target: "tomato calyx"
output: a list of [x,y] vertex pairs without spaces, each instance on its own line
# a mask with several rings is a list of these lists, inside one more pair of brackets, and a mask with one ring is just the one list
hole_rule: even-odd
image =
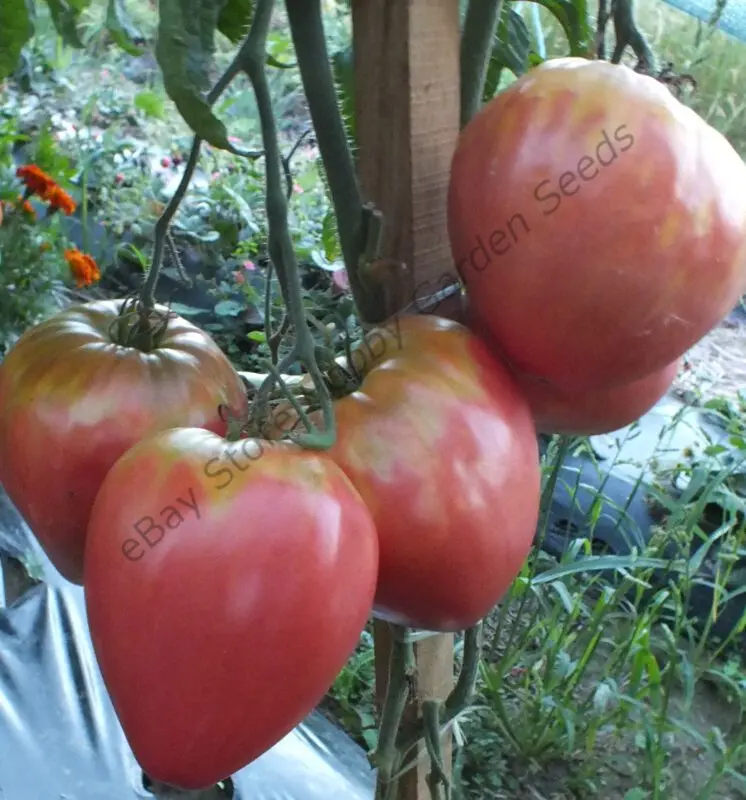
[[668,62],[659,70],[652,69],[651,65],[642,65],[634,70],[650,76],[670,89],[675,96],[680,99],[686,88],[692,94],[698,90],[698,84],[694,76],[688,73],[681,73],[675,72],[674,62]]
[[246,416],[237,415],[226,405],[222,404],[218,406],[217,412],[219,417],[226,425],[226,432],[223,438],[229,442],[234,442],[239,440],[247,429],[248,426]]
[[165,312],[152,308],[148,308],[136,297],[126,297],[123,302],[116,319],[110,324],[109,333],[112,342],[121,346],[136,349],[146,353],[151,352],[159,347],[167,331],[169,323],[174,316],[170,311]]

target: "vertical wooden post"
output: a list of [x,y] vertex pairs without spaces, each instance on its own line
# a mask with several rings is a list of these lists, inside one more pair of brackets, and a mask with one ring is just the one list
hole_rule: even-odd
[[[446,222],[446,199],[450,164],[459,130],[459,0],[353,0],[352,5],[358,159],[358,169],[364,200],[374,202],[385,216],[381,256],[405,263],[408,269],[402,298],[406,307],[414,298],[416,288],[428,284],[434,291],[447,273],[456,277],[448,241]],[[449,634],[424,640],[415,647],[417,670],[415,697],[406,715],[415,715],[423,698],[444,698],[453,686],[453,636]],[[375,623],[377,696],[380,702],[385,694],[390,643],[387,626]],[[425,779],[430,767],[425,757],[419,766],[402,781],[398,800],[430,800]],[[444,759],[448,768],[451,760],[450,742],[444,742]]]

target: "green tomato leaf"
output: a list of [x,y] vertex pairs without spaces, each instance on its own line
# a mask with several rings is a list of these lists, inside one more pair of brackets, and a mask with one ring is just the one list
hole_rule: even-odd
[[0,41],[0,80],[3,80],[14,73],[18,65],[23,46],[30,40],[34,32],[33,8],[30,4],[30,0],[1,0],[0,5],[0,30],[2,34]]
[[524,74],[528,69],[529,65],[530,43],[530,33],[524,20],[512,7],[506,6],[498,30],[498,36],[500,43],[500,52],[504,65],[517,76]]
[[218,30],[230,40],[234,44],[239,42],[247,35],[251,21],[253,9],[253,0],[227,0],[227,1],[220,12],[217,23]]
[[135,28],[126,11],[124,0],[108,0],[105,25],[114,42],[126,52],[132,55],[141,55],[144,51],[134,42],[143,40],[142,34]]
[[222,3],[211,0],[159,0],[159,20],[155,54],[162,71],[166,91],[189,126],[196,134],[214,147],[236,153],[240,153],[228,140],[226,127],[213,113],[205,97],[210,85],[210,78],[215,49],[215,34]]
[[594,35],[588,8],[587,0],[531,0],[543,6],[555,17],[562,27],[570,45],[570,56],[589,57],[592,52]]
[[517,76],[524,74],[529,69],[530,45],[530,33],[522,17],[510,6],[506,4],[503,9],[487,71],[483,94],[483,102],[488,102],[497,92],[501,74],[503,69],[507,68]]
[[81,39],[77,26],[77,18],[81,10],[66,0],[46,0],[52,19],[55,28],[65,44],[76,49],[83,49],[84,45]]

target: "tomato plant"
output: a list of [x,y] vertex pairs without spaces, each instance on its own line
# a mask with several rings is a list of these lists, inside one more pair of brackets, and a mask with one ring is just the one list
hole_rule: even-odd
[[453,158],[448,201],[448,222],[453,256],[466,287],[473,313],[485,324],[512,365],[521,372],[550,380],[559,390],[573,392],[626,384],[666,368],[702,337],[735,306],[746,285],[746,166],[724,137],[676,99],[662,84],[623,65],[563,57],[535,67],[488,103],[464,128]]
[[177,787],[196,790],[224,778],[268,750],[306,716],[319,701],[355,647],[371,610],[376,580],[378,549],[373,521],[358,493],[328,456],[304,450],[292,444],[243,439],[231,443],[206,430],[186,428],[159,432],[145,439],[120,458],[104,480],[92,510],[85,559],[86,602],[91,636],[106,685],[136,758],[149,776]]
[[398,335],[365,376],[359,391],[339,400],[335,406],[338,440],[329,452],[360,492],[375,520],[380,546],[380,565],[375,609],[378,617],[429,630],[456,630],[474,625],[496,604],[517,575],[532,545],[538,514],[540,475],[536,435],[529,408],[504,367],[492,357],[480,340],[456,322],[426,316],[401,318]]
[[154,347],[148,353],[136,347],[117,344],[126,316],[120,315],[122,300],[93,302],[67,309],[24,333],[0,365],[0,481],[60,573],[73,583],[82,581],[83,550],[90,509],[101,482],[117,458],[149,432],[181,425],[201,426],[222,434],[227,429],[218,409],[222,403],[237,413],[244,412],[247,402],[243,385],[230,363],[208,335],[183,318],[172,315]]

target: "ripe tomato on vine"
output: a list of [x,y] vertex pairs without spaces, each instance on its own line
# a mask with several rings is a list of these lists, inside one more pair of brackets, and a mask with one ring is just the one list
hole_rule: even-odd
[[485,105],[463,130],[453,158],[448,197],[448,223],[453,256],[466,287],[472,312],[516,372],[548,382],[557,392],[596,392],[634,383],[666,369],[728,314],[746,289],[746,165],[727,140],[653,78],[616,64],[561,57],[536,66]]
[[383,343],[375,360],[369,360],[360,390],[336,402],[337,440],[329,453],[349,477],[371,509],[380,544],[380,562],[375,613],[398,624],[447,632],[475,625],[495,606],[517,575],[530,551],[538,518],[540,474],[536,432],[528,405],[506,368],[492,356],[482,342],[458,323],[433,316],[409,316],[398,319],[393,328],[373,331],[367,336]]
[[98,489],[112,464],[141,438],[154,431],[190,423],[223,434],[227,426],[218,408],[224,404],[237,415],[246,412],[247,400],[243,386],[231,363],[207,333],[162,307],[155,308],[162,321],[154,341],[128,344],[122,332],[131,332],[134,323],[124,301],[104,300],[68,308],[25,332],[0,364],[0,481],[57,569],[70,581],[81,582],[88,516]]

